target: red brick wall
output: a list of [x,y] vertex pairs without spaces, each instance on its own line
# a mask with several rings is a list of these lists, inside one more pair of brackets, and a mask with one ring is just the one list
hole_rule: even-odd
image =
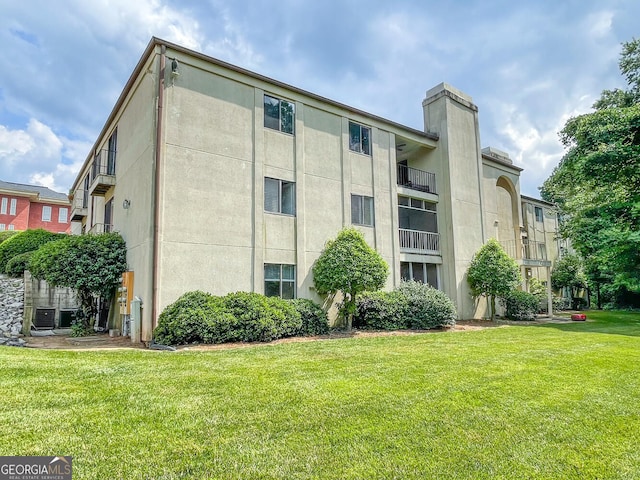
[[[7,200],[6,214],[2,214],[0,209],[0,224],[5,224],[5,230],[9,230],[9,225],[13,225],[15,230],[24,230],[28,228],[30,202],[28,198],[11,196],[0,194],[0,207],[2,204],[2,198],[6,198]],[[16,215],[11,215],[11,200],[16,198]]]
[[[13,224],[13,229],[19,231],[41,228],[57,233],[70,231],[70,206],[64,206],[52,204],[30,202],[29,198],[23,197],[11,196],[0,194],[0,208],[2,204],[2,198],[7,198],[7,203],[6,214],[2,214],[0,209],[0,224],[5,224],[4,230],[10,230],[9,226]],[[51,207],[51,220],[46,222],[42,220],[42,212],[45,205]],[[59,222],[59,212],[61,208],[67,208],[67,220],[64,224]],[[16,215],[11,215],[11,199],[16,199]]]
[[[41,228],[50,231],[59,233],[68,231],[70,227],[69,217],[70,215],[70,207],[44,203],[31,203],[29,218],[29,229],[36,229]],[[42,211],[45,206],[51,207],[51,212],[50,221],[43,221]],[[66,208],[67,212],[67,220],[64,224],[59,222],[59,210],[62,208]]]

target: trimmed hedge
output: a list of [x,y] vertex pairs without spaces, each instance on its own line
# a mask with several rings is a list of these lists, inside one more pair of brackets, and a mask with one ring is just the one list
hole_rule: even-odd
[[5,269],[5,273],[10,276],[15,277],[19,277],[23,275],[25,270],[29,269],[29,263],[30,259],[34,252],[30,251],[14,256],[8,261]]
[[521,321],[522,320],[535,320],[539,305],[539,300],[537,296],[527,292],[517,290],[509,293],[508,295],[501,299],[501,301],[506,310],[505,315],[508,319]]
[[0,244],[0,271],[4,272],[6,268],[8,261],[15,256],[23,253],[37,250],[43,245],[52,241],[67,237],[67,234],[59,234],[47,231],[43,229],[37,229],[33,230],[28,230],[15,234]]
[[248,292],[238,292],[219,297],[201,291],[187,292],[172,304],[165,308],[159,317],[158,324],[154,332],[154,338],[157,343],[168,345],[196,343],[220,343],[242,341],[269,341],[290,336],[323,334],[328,332],[328,323],[326,315],[318,305],[309,300],[302,299],[290,301]]
[[453,326],[457,315],[453,302],[442,292],[428,285],[413,281],[404,282],[396,289],[390,292],[372,292],[364,294],[358,301],[356,315],[354,321],[355,326],[364,329],[389,330],[406,329],[428,329]]
[[6,240],[20,232],[13,230],[3,230],[5,231],[0,231],[0,244],[1,244]]

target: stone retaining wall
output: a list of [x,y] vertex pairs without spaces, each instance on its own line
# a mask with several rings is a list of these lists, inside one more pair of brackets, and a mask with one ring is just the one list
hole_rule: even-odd
[[22,278],[11,278],[4,275],[0,275],[0,345],[22,346],[26,343],[22,338],[21,334],[23,317],[24,293],[24,282]]

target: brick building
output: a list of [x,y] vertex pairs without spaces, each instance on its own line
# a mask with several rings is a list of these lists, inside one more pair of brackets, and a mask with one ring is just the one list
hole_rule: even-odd
[[70,229],[70,203],[66,194],[56,192],[46,187],[0,181],[0,231],[9,230],[22,231],[28,229],[36,229],[40,228],[57,233],[68,233]]

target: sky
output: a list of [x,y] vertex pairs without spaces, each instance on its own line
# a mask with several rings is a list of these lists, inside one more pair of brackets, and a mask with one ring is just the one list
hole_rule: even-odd
[[521,176],[521,194],[538,197],[538,189],[565,152],[557,134],[570,117],[589,112],[603,89],[625,88],[618,66],[620,44],[640,35],[640,0],[341,0],[235,0],[231,1],[209,0],[0,0],[0,127],[0,180],[43,185],[66,194],[149,40],[155,36],[416,129],[423,129],[422,101],[427,90],[444,81],[471,96],[478,107],[482,147],[491,146],[508,153],[515,164],[525,169]]

